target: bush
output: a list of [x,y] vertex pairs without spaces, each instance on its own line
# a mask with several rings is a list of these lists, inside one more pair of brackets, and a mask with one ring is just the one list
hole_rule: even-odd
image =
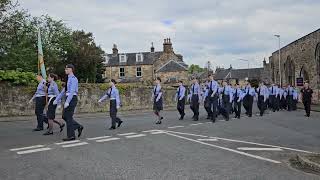
[[35,74],[31,72],[22,72],[13,70],[9,70],[3,71],[5,70],[0,70],[0,82],[8,82],[13,85],[26,85],[35,86],[37,83],[35,76]]

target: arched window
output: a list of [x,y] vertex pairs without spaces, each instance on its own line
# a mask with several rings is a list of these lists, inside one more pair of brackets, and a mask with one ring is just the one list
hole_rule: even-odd
[[295,68],[294,61],[290,58],[292,57],[288,56],[284,66],[285,66],[284,70],[285,72],[285,76],[284,78],[286,83],[291,85],[294,86],[295,84]]

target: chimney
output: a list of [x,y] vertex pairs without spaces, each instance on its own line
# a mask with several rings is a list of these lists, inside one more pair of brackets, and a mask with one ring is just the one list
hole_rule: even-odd
[[113,51],[113,56],[117,56],[118,55],[118,51],[117,46],[116,44],[113,44],[112,53]]
[[151,44],[152,45],[151,48],[151,52],[155,52],[155,49],[153,45],[153,41]]
[[163,52],[166,53],[172,53],[173,51],[172,44],[170,38],[166,38],[168,39],[164,39],[163,48]]
[[264,57],[263,63],[263,67],[265,67],[267,65],[266,60]]

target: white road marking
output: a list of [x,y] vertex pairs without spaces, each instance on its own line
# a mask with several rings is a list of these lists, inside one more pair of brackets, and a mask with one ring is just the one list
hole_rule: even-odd
[[207,122],[207,124],[212,124],[212,122]]
[[134,135],[138,133],[130,132],[132,133],[127,133],[119,134],[117,135],[121,136]]
[[161,131],[157,131],[159,132],[153,132],[150,134],[162,134],[166,132]]
[[114,137],[116,138],[110,138],[97,140],[95,141],[100,143],[101,142],[105,142],[117,140],[121,139],[119,138]]
[[157,132],[162,130],[147,130],[145,131],[141,131],[145,133],[152,132]]
[[34,149],[23,151],[19,151],[16,153],[21,155],[22,154],[27,154],[31,153],[44,151],[51,150],[51,148],[37,148],[39,149]]
[[37,148],[41,148],[45,146],[43,145],[33,145],[35,146],[31,146],[19,148],[10,149],[10,151],[18,151],[23,150]]
[[202,123],[197,123],[193,124],[190,124],[190,126],[194,126],[204,124]]
[[69,141],[57,143],[54,144],[59,145],[70,144],[80,142],[80,140],[74,140],[73,141]]
[[252,151],[284,151],[282,149],[278,148],[260,148],[246,147],[240,147],[236,149],[239,149],[237,150]]
[[231,152],[239,154],[250,157],[261,160],[270,162],[278,164],[281,163],[281,162],[274,160],[266,158],[263,158],[263,157],[250,154],[240,151],[239,151],[232,149],[219,146],[211,144],[210,144],[196,140],[189,138],[188,138],[174,134],[167,132],[165,133],[168,135],[174,136],[176,137],[190,141],[205,145],[217,148]]
[[94,140],[103,139],[111,137],[112,136],[101,136],[99,137],[87,138],[87,140]]
[[184,127],[185,126],[174,126],[170,127],[167,128],[172,129]]
[[72,147],[84,145],[89,144],[86,142],[81,142],[79,143],[72,144],[62,145],[63,149],[64,148]]
[[167,132],[179,134],[184,135],[196,136],[197,137],[208,138],[208,136],[200,135],[193,134],[189,133],[185,133],[172,131],[165,131]]
[[209,139],[196,139],[199,141],[210,141],[208,142],[213,141],[219,141],[216,139],[211,138]]
[[127,138],[133,138],[147,136],[144,134],[139,134],[135,135],[125,136]]
[[276,148],[279,148],[293,151],[307,153],[312,154],[316,154],[313,152],[297,149],[291,148],[279,146],[271,145],[267,144],[257,143],[246,141],[236,140],[224,138],[214,137],[211,138],[215,138],[219,140],[223,140],[233,142],[237,142],[249,144],[264,146]]

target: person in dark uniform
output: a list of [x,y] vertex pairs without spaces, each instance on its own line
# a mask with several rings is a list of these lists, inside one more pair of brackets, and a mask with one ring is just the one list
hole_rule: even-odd
[[269,89],[269,101],[270,109],[274,112],[275,112],[277,108],[276,99],[278,90],[275,84],[273,82],[271,86]]
[[120,118],[117,117],[117,112],[121,105],[120,97],[118,89],[116,87],[116,81],[113,79],[111,79],[110,84],[110,88],[106,91],[105,95],[100,98],[98,102],[100,103],[104,101],[105,99],[109,99],[110,101],[110,107],[109,105],[110,111],[109,109],[111,120],[111,126],[108,130],[112,130],[116,129],[116,123],[118,123],[117,127],[120,127],[123,122]]
[[53,103],[56,98],[59,94],[59,90],[57,85],[55,81],[57,79],[57,75],[51,73],[51,74],[48,75],[48,87],[47,85],[48,99],[49,97],[48,103],[47,118],[46,116],[48,123],[48,131],[42,135],[52,135],[53,133],[53,123],[55,123],[59,125],[60,127],[60,132],[62,132],[65,125],[64,123],[57,120],[55,120],[55,117],[57,105],[53,105]]
[[161,81],[160,77],[157,77],[155,81],[155,87],[153,89],[152,96],[153,106],[154,114],[157,116],[158,120],[157,119],[156,124],[161,124],[162,122],[163,117],[160,115],[160,111],[163,110],[163,100],[162,96]]
[[241,107],[243,95],[242,91],[239,86],[239,84],[235,84],[234,86],[233,95],[234,100],[233,101],[233,107],[235,114],[235,118],[236,118],[240,119],[241,111]]
[[209,90],[209,84],[210,83],[206,82],[204,87],[203,90],[204,91],[202,96],[204,101],[204,107],[207,113],[207,119],[211,119],[212,113],[210,103],[210,97],[208,96]]
[[292,86],[291,88],[291,85],[288,85],[287,90],[287,105],[288,109],[286,110],[291,111],[293,110],[293,95],[294,91]]
[[231,103],[233,98],[233,93],[232,95],[233,91],[232,88],[228,85],[227,81],[224,81],[223,84],[222,93],[221,91],[222,101],[222,105],[225,110],[225,113],[223,113],[224,118],[225,116],[226,121],[229,121],[229,116],[231,107]]
[[217,82],[218,81],[215,81],[211,73],[209,76],[209,83],[208,96],[210,99],[210,107],[211,111],[210,112],[211,116],[211,120],[214,124],[216,120],[216,118],[218,115],[218,106],[219,90],[219,86]]
[[305,116],[308,117],[310,117],[311,105],[313,90],[310,88],[308,83],[305,83],[303,88],[301,90],[301,99],[304,105],[305,112],[306,112]]
[[286,110],[287,108],[287,99],[286,101],[287,95],[287,91],[284,85],[281,89],[280,87],[279,93],[280,97],[280,110]]
[[67,64],[65,68],[65,73],[67,74],[68,78],[67,83],[65,87],[53,102],[54,105],[59,104],[57,103],[61,101],[62,96],[66,95],[66,99],[64,104],[63,117],[67,125],[67,138],[64,138],[63,141],[70,141],[75,140],[75,130],[78,130],[78,137],[80,137],[83,131],[84,127],[77,122],[73,119],[74,111],[76,107],[78,99],[78,80],[74,74],[75,67],[71,64]]
[[[260,116],[263,116],[264,112],[266,109],[266,103],[269,91],[267,87],[265,86],[263,82],[262,81],[257,89],[257,99],[258,97],[257,105],[260,111]],[[275,108],[274,105],[276,104],[273,104],[273,108]],[[273,98],[275,99],[275,95]],[[273,101],[274,103],[274,100]]]
[[35,101],[35,112],[37,119],[37,127],[32,131],[41,131],[45,128],[43,128],[43,124],[46,120],[45,119],[44,111],[46,104],[46,82],[41,75],[37,75],[36,78],[39,83],[37,87],[37,89],[33,97],[32,97],[28,103],[29,104],[33,102],[34,99]]
[[255,89],[251,87],[251,83],[249,82],[248,82],[246,87],[245,90],[245,96],[246,102],[244,106],[246,110],[246,114],[248,117],[252,117],[252,112],[253,102],[255,94]]
[[185,115],[185,93],[186,89],[183,84],[183,81],[179,81],[179,86],[177,90],[176,96],[177,104],[177,109],[180,115],[180,116],[179,120],[183,120]]
[[192,81],[192,85],[190,91],[189,99],[190,103],[190,107],[193,112],[193,119],[194,121],[198,121],[199,119],[199,107],[201,100],[201,89],[197,79],[194,77]]

